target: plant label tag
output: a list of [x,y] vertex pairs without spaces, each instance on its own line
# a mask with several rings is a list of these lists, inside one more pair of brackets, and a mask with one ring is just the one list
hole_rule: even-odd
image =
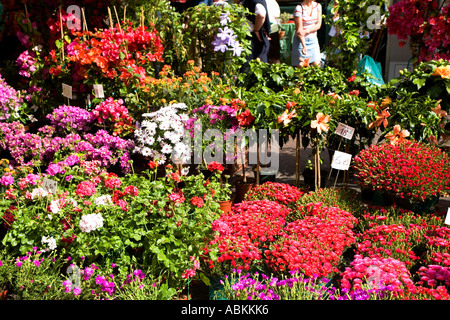
[[354,128],[349,126],[342,123],[339,123],[336,129],[335,133],[344,138],[349,140],[352,139],[355,130]]
[[450,208],[448,208],[447,214],[444,222],[445,224],[450,225]]
[[57,188],[57,182],[53,180],[45,178],[44,177],[43,186],[44,190],[45,190],[50,193],[55,194],[56,194]]
[[64,97],[69,98],[67,99],[72,99],[72,86],[68,85],[63,83],[62,86],[63,93],[62,93]]
[[333,156],[331,165],[333,169],[342,170],[348,170],[351,162],[352,155],[350,154],[338,151],[335,151],[334,155]]
[[94,94],[96,97],[97,98],[104,98],[104,96],[103,85],[101,84],[94,84],[93,86],[94,90]]

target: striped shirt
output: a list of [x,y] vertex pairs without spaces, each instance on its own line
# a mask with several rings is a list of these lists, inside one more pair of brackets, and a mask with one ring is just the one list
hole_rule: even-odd
[[[314,2],[312,4],[312,9],[311,14],[308,14],[306,9],[305,7],[301,5],[297,5],[294,11],[293,16],[296,17],[301,17],[302,21],[303,29],[316,24],[318,20],[318,11],[321,7],[320,3]],[[317,31],[314,32],[309,34],[305,36],[305,39],[308,38],[316,37],[317,33]]]

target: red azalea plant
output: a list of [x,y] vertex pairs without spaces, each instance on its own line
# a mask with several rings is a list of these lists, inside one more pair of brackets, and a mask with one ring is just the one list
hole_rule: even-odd
[[399,198],[404,198],[414,200],[423,201],[428,198],[437,196],[448,188],[450,184],[450,163],[448,155],[436,147],[419,142],[403,140],[396,145],[386,143],[379,145],[373,145],[368,149],[361,151],[354,159],[354,168],[361,187],[384,192],[389,193]]

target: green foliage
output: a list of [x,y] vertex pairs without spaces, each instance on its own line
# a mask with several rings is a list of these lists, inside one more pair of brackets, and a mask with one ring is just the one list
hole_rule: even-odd
[[[250,52],[250,42],[248,39],[249,33],[246,26],[247,25],[246,16],[247,9],[240,5],[233,4],[231,5],[214,5],[210,6],[204,5],[198,5],[190,8],[183,12],[184,22],[186,26],[184,30],[184,44],[188,50],[187,58],[194,61],[204,72],[216,71],[223,75],[224,79],[228,79],[228,81],[233,81],[233,77],[237,75],[242,64],[246,61],[246,57]],[[215,39],[215,35],[219,33],[219,29],[230,28],[243,49],[243,52],[238,56],[234,56],[232,51],[226,50],[225,52],[215,51],[212,43]],[[229,21],[224,25],[221,24],[220,18],[221,14],[228,14]]]
[[425,96],[430,98],[428,99],[441,100],[440,105],[441,103],[442,110],[450,111],[450,78],[443,78],[437,75],[433,75],[436,68],[442,66],[450,66],[450,62],[443,60],[434,61],[421,62],[411,73],[407,70],[402,70],[400,76],[390,81],[391,86],[387,89],[392,98],[399,94],[400,98],[404,93],[417,93],[418,96]]
[[370,47],[373,37],[368,38],[360,36],[368,33],[373,35],[375,30],[371,28],[371,23],[376,23],[373,11],[367,10],[371,6],[377,6],[380,10],[380,14],[379,18],[384,15],[388,14],[387,7],[389,1],[383,0],[366,0],[362,1],[352,0],[346,1],[334,1],[334,6],[331,13],[336,14],[339,19],[334,22],[332,16],[327,22],[338,30],[338,35],[329,38],[329,42],[326,49],[327,55],[327,60],[331,66],[337,67],[349,77],[356,68],[358,64],[360,54],[364,55]]

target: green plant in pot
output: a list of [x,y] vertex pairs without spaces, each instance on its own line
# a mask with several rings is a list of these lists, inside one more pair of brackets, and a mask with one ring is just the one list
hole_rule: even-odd
[[231,210],[232,201],[231,194],[232,194],[228,180],[230,175],[222,175],[224,168],[221,163],[216,162],[212,162],[208,164],[208,170],[212,172],[213,174],[210,179],[207,180],[207,185],[212,191],[213,195],[213,199],[219,203],[222,211],[226,213]]

